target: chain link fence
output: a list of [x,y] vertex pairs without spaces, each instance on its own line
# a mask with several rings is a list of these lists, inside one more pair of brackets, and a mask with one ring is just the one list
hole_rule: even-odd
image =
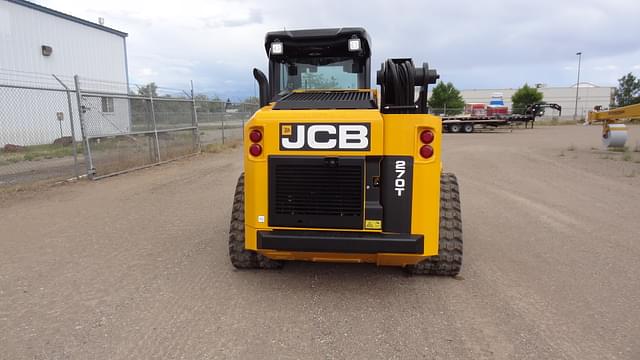
[[242,139],[244,124],[258,108],[258,104],[249,104],[209,99],[206,95],[193,96],[193,88],[188,92],[172,89],[142,87],[87,78],[21,72],[0,68],[0,186],[69,179],[84,176],[95,179],[177,159],[201,152],[201,144],[221,144]]
[[71,89],[73,85],[73,79],[68,77],[57,77],[52,75],[27,73],[0,69],[0,186],[40,182],[53,179],[60,180],[79,176],[83,174],[84,162],[81,145],[76,132],[79,130],[78,111],[75,95]]
[[216,100],[196,100],[197,115],[200,131],[200,140],[203,145],[214,144],[223,144],[228,141],[237,141],[242,140],[244,123],[260,108],[258,104],[228,102]]
[[92,178],[98,178],[176,159],[199,152],[199,134],[194,100],[187,94],[176,96],[168,95],[160,96],[152,91],[149,95],[141,94],[134,94],[127,85],[82,78],[77,77],[78,96],[81,107],[80,119],[83,125],[84,143],[90,160],[88,172]]

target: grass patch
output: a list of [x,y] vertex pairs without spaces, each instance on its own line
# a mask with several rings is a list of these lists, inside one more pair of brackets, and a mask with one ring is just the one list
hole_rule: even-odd
[[[66,146],[50,144],[38,145],[27,146],[16,152],[10,152],[0,151],[0,164],[10,164],[22,161],[35,161],[45,159],[61,158],[73,155],[73,147],[70,145]],[[78,153],[82,154],[82,148],[80,144],[78,146]]]
[[624,161],[631,161],[633,158],[631,153],[629,152],[625,152],[624,154],[623,152],[622,159]]

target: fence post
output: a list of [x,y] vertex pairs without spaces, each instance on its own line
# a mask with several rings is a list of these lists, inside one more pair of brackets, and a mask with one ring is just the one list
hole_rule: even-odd
[[75,131],[74,127],[73,114],[72,102],[70,93],[70,89],[54,74],[52,74],[55,80],[56,80],[65,88],[67,97],[70,124],[72,141],[72,150],[74,161],[74,177],[77,178],[79,177],[78,161],[77,156],[77,144],[75,136]]
[[223,146],[225,142],[225,134],[224,132],[225,128],[224,119],[226,112],[226,111],[222,114],[221,119],[221,126],[222,142]]
[[197,152],[201,152],[201,146],[199,126],[198,122],[197,113],[196,101],[195,100],[194,91],[193,80],[191,80],[191,88],[192,110],[192,125],[196,128],[193,130],[194,134],[194,139],[197,150]]
[[153,123],[155,140],[156,144],[156,149],[157,161],[155,162],[161,162],[161,159],[159,145],[159,141],[157,129],[156,119],[154,105],[153,99],[153,95],[150,90],[149,99],[150,97],[150,102],[152,118]]
[[93,175],[95,174],[95,170],[92,159],[91,151],[87,134],[85,120],[84,116],[85,108],[82,103],[82,95],[79,83],[79,76],[74,74],[74,83],[76,90],[77,106],[78,106],[81,135],[83,140],[84,146],[84,151],[85,161],[87,168],[87,175],[89,179],[93,179]]

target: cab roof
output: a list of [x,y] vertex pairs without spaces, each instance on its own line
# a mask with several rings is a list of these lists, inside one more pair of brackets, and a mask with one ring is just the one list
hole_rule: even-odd
[[345,27],[341,28],[314,29],[304,30],[290,30],[267,32],[265,39],[265,51],[269,57],[271,43],[277,40],[283,43],[284,49],[284,53],[281,57],[335,56],[344,56],[348,54],[347,43],[350,38],[355,37],[360,38],[362,50],[358,55],[362,57],[370,57],[370,39],[365,29],[360,27]]

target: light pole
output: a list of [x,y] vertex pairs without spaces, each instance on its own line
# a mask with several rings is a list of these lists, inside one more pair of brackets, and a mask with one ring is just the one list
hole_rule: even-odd
[[580,78],[581,57],[582,53],[577,51],[576,55],[578,56],[578,69],[577,74],[576,91],[575,106],[574,117],[574,121],[577,121],[578,107],[579,86]]

